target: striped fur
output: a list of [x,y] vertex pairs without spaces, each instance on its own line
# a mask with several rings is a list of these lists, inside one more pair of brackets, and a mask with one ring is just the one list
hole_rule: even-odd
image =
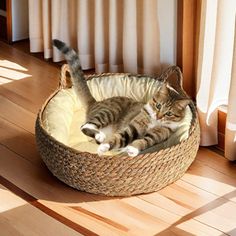
[[79,58],[77,54],[73,49],[69,47],[63,42],[59,40],[55,39],[53,41],[53,45],[59,49],[64,55],[69,65],[71,74],[72,83],[75,88],[76,88],[76,92],[80,100],[86,108],[90,106],[94,103],[96,102],[90,92],[85,79],[84,74],[82,70]]
[[[185,107],[189,104],[190,100],[177,92],[175,89],[164,83],[149,102],[145,104],[138,102],[126,97],[112,97],[99,102],[95,101],[88,88],[80,63],[79,58],[75,51],[59,40],[53,40],[53,44],[63,53],[70,67],[71,76],[73,85],[77,93],[79,98],[86,109],[87,115],[85,124],[81,128],[82,132],[88,136],[95,138],[98,143],[100,143],[98,150],[98,154],[102,155],[105,152],[112,149],[117,149],[124,148],[130,156],[135,156],[139,154],[139,152],[158,143],[162,142],[169,138],[172,133],[176,130],[179,124],[185,115]],[[110,127],[113,132],[109,134],[105,132],[106,127]]]
[[185,115],[185,107],[189,104],[190,100],[186,97],[182,97],[178,92],[164,83],[151,100],[147,104],[143,105],[135,117],[127,122],[124,127],[119,130],[99,146],[98,151],[100,155],[107,151],[112,149],[116,149],[125,148],[124,150],[131,156],[135,156],[145,149],[162,142],[168,139],[172,133],[176,131]]

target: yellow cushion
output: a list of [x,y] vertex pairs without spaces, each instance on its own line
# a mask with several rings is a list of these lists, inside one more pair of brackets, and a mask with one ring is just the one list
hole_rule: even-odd
[[[49,102],[43,113],[43,124],[48,133],[56,139],[68,146],[83,152],[96,153],[98,145],[96,144],[94,140],[84,135],[80,130],[81,125],[85,123],[85,111],[77,97],[73,88],[60,90]],[[95,99],[99,101],[112,96],[126,96],[139,101],[147,102],[153,95],[160,85],[158,81],[148,77],[136,76],[132,76],[124,74],[118,74],[114,75],[105,75],[101,77],[95,76],[87,82],[90,90]],[[186,110],[186,114],[178,130],[166,141],[162,143],[145,150],[145,152],[150,152],[157,151],[163,148],[169,147],[187,138],[189,134],[189,129],[192,117],[191,109],[187,106]],[[122,154],[117,152],[111,152],[106,155],[111,155]]]

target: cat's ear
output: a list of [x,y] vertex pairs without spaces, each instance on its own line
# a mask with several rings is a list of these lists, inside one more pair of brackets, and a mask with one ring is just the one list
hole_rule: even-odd
[[187,98],[183,98],[185,99],[182,99],[175,101],[175,105],[180,109],[185,109],[188,104],[189,104],[191,100]]
[[169,93],[168,86],[167,88],[167,84],[165,81],[161,86],[159,90],[159,93],[166,95],[170,94]]

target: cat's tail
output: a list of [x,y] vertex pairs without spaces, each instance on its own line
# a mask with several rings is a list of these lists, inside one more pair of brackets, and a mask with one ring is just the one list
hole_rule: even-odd
[[77,53],[63,42],[57,39],[53,39],[53,45],[61,51],[64,55],[66,59],[70,69],[72,84],[74,87],[78,97],[82,104],[84,106],[87,108],[91,105],[96,102],[89,89],[83,72],[82,70],[80,61]]

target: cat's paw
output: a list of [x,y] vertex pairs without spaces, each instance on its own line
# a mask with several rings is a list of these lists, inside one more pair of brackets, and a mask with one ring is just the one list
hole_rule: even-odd
[[139,149],[136,148],[132,146],[127,146],[125,150],[129,156],[133,157],[137,156],[140,152]]
[[99,131],[96,125],[89,123],[85,123],[87,124],[82,125],[80,129],[81,129],[82,132],[86,135],[91,137],[95,137],[95,136]]
[[99,133],[95,134],[95,140],[99,143],[103,143],[105,141],[106,135],[104,133],[100,131]]
[[103,155],[103,153],[104,153],[108,151],[109,151],[110,147],[110,144],[108,143],[103,143],[101,144],[100,144],[97,150],[97,152],[99,156]]

